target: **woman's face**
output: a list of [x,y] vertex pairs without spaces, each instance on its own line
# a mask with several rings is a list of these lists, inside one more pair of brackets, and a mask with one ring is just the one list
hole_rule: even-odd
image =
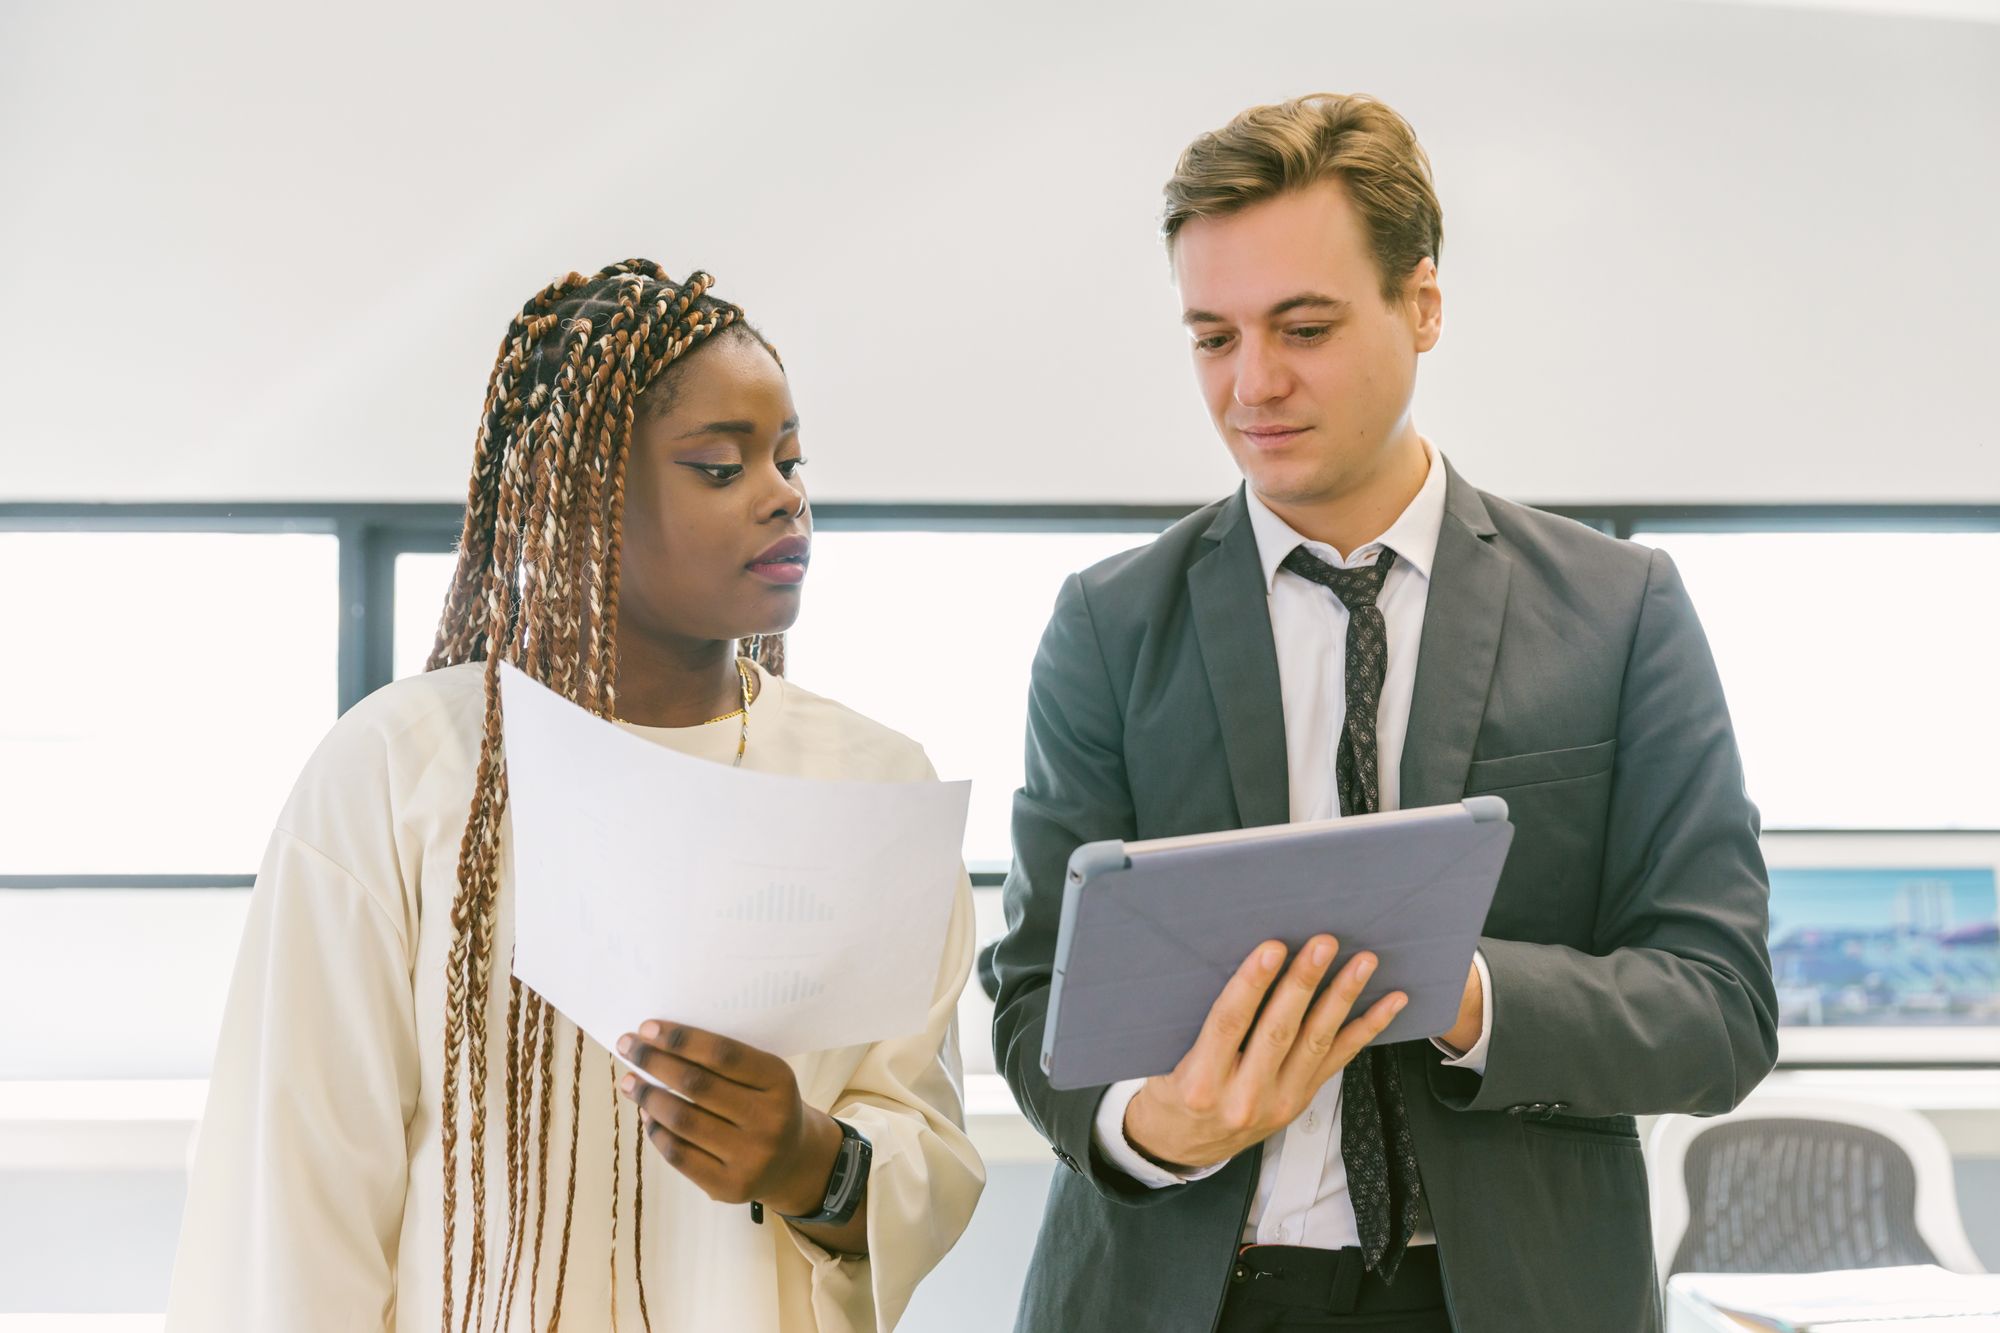
[[618,615],[620,642],[680,646],[782,632],[796,621],[809,554],[810,516],[803,484],[798,422],[786,378],[771,354],[751,336],[727,333],[699,347],[672,373],[663,410],[642,397],[626,466]]

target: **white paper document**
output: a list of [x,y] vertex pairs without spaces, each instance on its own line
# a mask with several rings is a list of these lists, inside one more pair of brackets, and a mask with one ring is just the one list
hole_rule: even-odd
[[1943,1333],[1973,1319],[1981,1328],[2000,1329],[2000,1276],[1955,1274],[1934,1264],[1796,1275],[1728,1274],[1681,1274],[1672,1281],[1712,1306],[1751,1322],[1754,1327],[1790,1331],[1854,1329],[1854,1333],[1873,1332],[1910,1322],[1926,1322]]
[[834,782],[747,771],[680,754],[592,715],[504,663],[501,690],[513,852],[515,974],[606,1048],[650,1018],[690,1024],[787,1056],[908,1035],[925,1026],[961,870],[969,782]]

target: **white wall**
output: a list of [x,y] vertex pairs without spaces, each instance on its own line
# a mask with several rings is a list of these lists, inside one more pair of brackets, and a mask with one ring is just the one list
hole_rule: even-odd
[[1472,3],[936,4],[548,4],[280,6],[192,1],[0,7],[0,499],[458,499],[486,369],[509,311],[549,276],[636,253],[715,271],[789,357],[820,497],[831,499],[1188,501],[1217,495],[1233,478],[1190,390],[1176,308],[1153,232],[1159,185],[1184,141],[1251,102],[1322,88],[1375,90],[1411,116],[1434,156],[1446,210],[1447,335],[1421,377],[1419,422],[1479,483],[1532,500],[2000,500],[2000,410],[1990,386],[2000,292],[2000,23],[1740,4],[1645,3],[1559,9]]

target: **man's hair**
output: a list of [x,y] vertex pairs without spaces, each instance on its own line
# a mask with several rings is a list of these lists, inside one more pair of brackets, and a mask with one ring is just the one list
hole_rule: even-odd
[[1330,180],[1340,181],[1364,222],[1386,300],[1397,301],[1404,281],[1424,258],[1439,259],[1442,239],[1441,209],[1433,186],[1429,161],[1411,126],[1395,110],[1369,95],[1319,93],[1243,111],[1222,128],[1199,136],[1184,150],[1166,187],[1162,233],[1170,253],[1179,230],[1192,218],[1226,216],[1273,197]]

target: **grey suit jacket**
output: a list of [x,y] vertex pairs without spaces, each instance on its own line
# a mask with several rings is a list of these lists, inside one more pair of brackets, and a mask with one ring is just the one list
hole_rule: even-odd
[[[1492,1035],[1485,1077],[1445,1066],[1429,1041],[1391,1046],[1407,1091],[1420,1170],[1459,1333],[1644,1333],[1660,1323],[1644,1169],[1633,1115],[1729,1110],[1768,1072],[1775,1058],[1775,1001],[1766,942],[1768,883],[1720,684],[1688,595],[1667,556],[1478,492],[1448,468],[1447,510],[1433,568],[1400,783],[1405,809],[1488,792],[1505,796],[1517,834],[1480,944],[1491,973]],[[1025,782],[1013,807],[1014,864],[1005,892],[1009,931],[993,956],[1000,989],[993,1036],[1000,1070],[1060,1161],[1019,1312],[1019,1330],[1210,1330],[1216,1322],[1261,1160],[1253,1149],[1210,1178],[1158,1191],[1142,1187],[1092,1151],[1092,1122],[1103,1088],[1055,1092],[1038,1067],[1067,857],[1078,844],[1284,823],[1290,809],[1276,653],[1254,538],[1241,492],[1180,522],[1154,542],[1068,579],[1033,664]]]

